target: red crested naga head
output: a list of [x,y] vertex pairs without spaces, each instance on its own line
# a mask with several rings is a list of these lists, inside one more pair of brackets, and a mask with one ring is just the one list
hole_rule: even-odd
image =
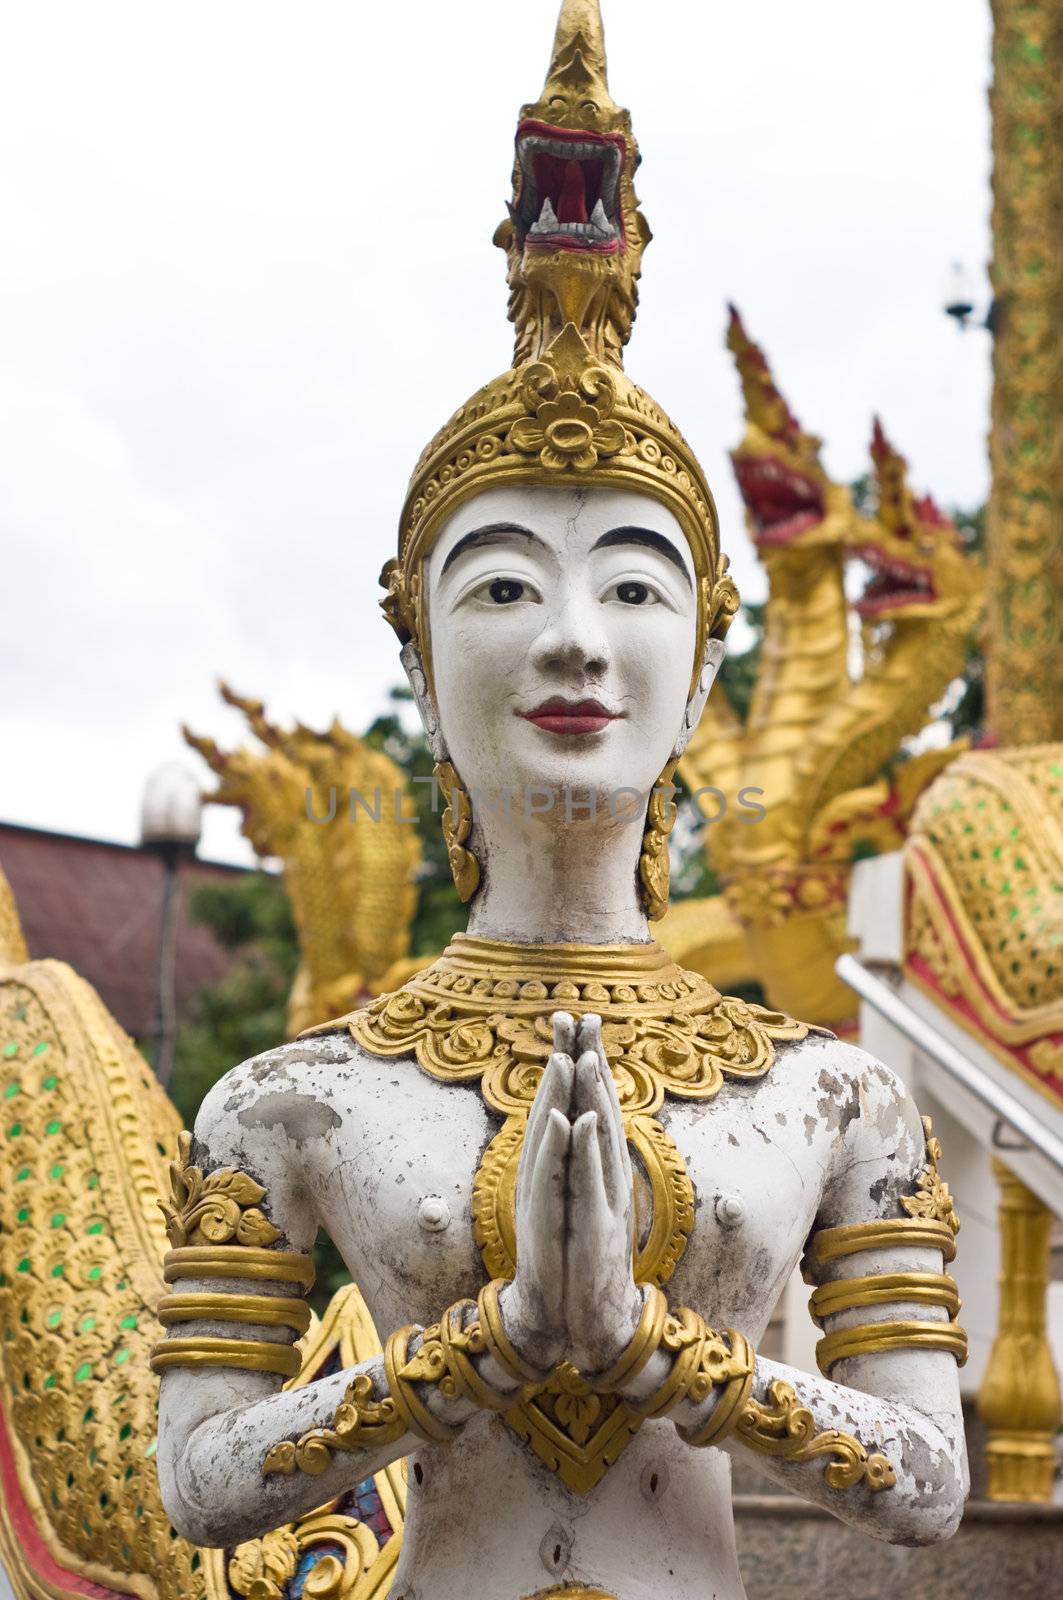
[[497,229],[494,242],[506,250],[510,291],[509,317],[516,325],[515,365],[540,355],[567,323],[574,323],[598,358],[619,366],[635,315],[642,252],[651,235],[634,194],[633,177],[639,158],[628,112],[614,103],[608,89],[604,35],[598,0],[563,0],[542,98],[522,108],[518,125],[509,218]]
[[872,569],[872,576],[856,608],[864,623],[911,621],[939,617],[976,604],[983,590],[984,572],[978,560],[968,553],[952,520],[940,510],[931,496],[915,497],[909,487],[907,462],[890,442],[878,418],[874,419],[871,450],[878,504],[875,518],[865,524],[858,539],[848,547],[848,554],[858,557]]
[[784,550],[843,545],[857,519],[848,488],[830,481],[820,461],[821,439],[804,431],[776,384],[763,349],[750,338],[735,306],[730,306],[727,345],[734,355],[742,386],[746,423],[745,435],[731,457],[745,507],[750,534],[762,558]]

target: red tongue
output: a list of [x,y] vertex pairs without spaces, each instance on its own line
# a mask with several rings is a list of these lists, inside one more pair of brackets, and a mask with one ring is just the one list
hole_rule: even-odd
[[583,171],[580,162],[570,159],[565,165],[563,181],[556,209],[558,222],[587,222],[586,202]]

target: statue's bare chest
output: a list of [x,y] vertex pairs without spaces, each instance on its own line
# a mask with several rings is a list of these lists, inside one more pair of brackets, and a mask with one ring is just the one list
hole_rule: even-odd
[[[327,1145],[308,1152],[308,1171],[318,1218],[340,1251],[381,1327],[413,1320],[428,1322],[457,1297],[475,1294],[486,1271],[474,1224],[474,1186],[483,1189],[484,1152],[503,1128],[503,1119],[483,1104],[477,1085],[443,1084],[409,1061],[357,1058],[317,1082],[317,1092],[330,1106],[332,1129]],[[739,1325],[758,1338],[815,1218],[823,1172],[822,1140],[795,1100],[792,1083],[770,1076],[754,1084],[727,1084],[715,1100],[696,1102],[666,1101],[657,1119],[666,1132],[661,1148],[678,1150],[692,1189],[693,1221],[670,1281],[670,1299],[694,1305],[712,1320]],[[636,1153],[637,1186],[643,1191],[641,1231],[648,1237],[662,1190]]]

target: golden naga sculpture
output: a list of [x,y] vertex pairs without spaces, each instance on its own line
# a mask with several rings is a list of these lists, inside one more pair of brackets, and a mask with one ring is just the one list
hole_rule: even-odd
[[222,698],[242,711],[264,749],[224,752],[210,739],[185,730],[186,741],[206,759],[221,781],[207,800],[240,808],[243,832],[261,857],[280,859],[299,935],[300,963],[289,1003],[289,1030],[294,1034],[399,982],[419,963],[409,960],[410,927],[416,904],[415,876],[421,857],[405,775],[395,762],[334,722],[321,734],[300,723],[285,731],[267,719],[261,702],[240,697],[222,683]]
[[[233,1592],[250,1600],[279,1600],[299,1566],[313,1561],[317,1599],[383,1600],[397,1556],[406,1488],[398,1466],[385,1468],[347,1497],[232,1553],[197,1548],[175,1534],[161,1504],[155,1467],[157,1382],[147,1360],[158,1335],[156,1308],[163,1295],[167,1236],[158,1196],[167,1192],[167,1159],[177,1154],[180,1119],[137,1050],[91,988],[66,964],[53,960],[28,962],[11,891],[0,873],[0,1434],[0,1564],[21,1600],[106,1600],[134,1595],[140,1600],[230,1600]],[[377,1352],[380,1343],[354,1286],[342,1289],[302,1341],[300,1385],[336,1361],[350,1366]],[[211,1204],[224,1203],[216,1173],[206,1180],[211,1192],[187,1198],[206,1237]]]
[[[874,518],[857,514],[847,489],[829,480],[820,460],[820,441],[803,430],[776,385],[763,354],[732,309],[728,338],[742,381],[748,429],[733,457],[749,528],[770,580],[761,661],[747,721],[743,725],[722,696],[711,699],[679,768],[690,788],[712,791],[702,805],[709,818],[705,847],[725,886],[722,901],[680,903],[670,914],[661,932],[685,962],[707,973],[759,979],[773,1005],[792,1008],[842,1031],[853,1024],[854,997],[833,971],[837,956],[847,948],[845,922],[849,875],[856,851],[898,849],[918,793],[955,754],[957,746],[901,762],[890,781],[881,773],[904,739],[924,727],[933,705],[961,670],[981,606],[982,571],[930,498],[915,499],[907,485],[905,464],[876,422],[871,446],[878,503]],[[855,680],[850,673],[849,605],[844,590],[845,562],[857,556],[875,572],[856,608],[863,629],[863,671]]]

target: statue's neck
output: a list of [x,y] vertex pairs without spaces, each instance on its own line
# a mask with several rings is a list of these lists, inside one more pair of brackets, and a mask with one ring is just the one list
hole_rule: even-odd
[[640,943],[652,938],[636,880],[643,828],[643,819],[618,820],[607,813],[590,822],[576,810],[571,822],[562,816],[488,815],[477,820],[473,842],[481,867],[481,886],[471,905],[468,932],[477,936],[527,943]]

